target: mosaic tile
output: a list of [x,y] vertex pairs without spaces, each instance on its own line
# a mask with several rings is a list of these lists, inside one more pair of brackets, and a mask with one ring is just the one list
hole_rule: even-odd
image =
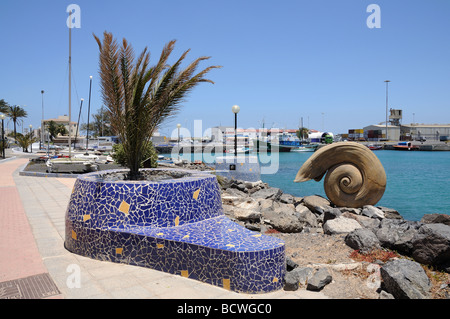
[[66,230],[65,247],[71,252],[96,259],[146,267],[197,280],[238,292],[259,293],[274,291],[282,288],[285,271],[285,249],[284,242],[276,238],[253,232],[233,222],[224,215],[219,188],[215,176],[207,173],[194,173],[190,171],[189,175],[182,178],[156,182],[104,181],[98,178],[97,173],[91,173],[78,177],[66,213]]

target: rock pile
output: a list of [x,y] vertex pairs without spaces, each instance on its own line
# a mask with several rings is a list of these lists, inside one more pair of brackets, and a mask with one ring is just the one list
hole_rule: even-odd
[[[374,249],[388,248],[414,260],[405,259],[390,261],[383,265],[380,270],[385,289],[379,298],[429,298],[430,285],[419,263],[425,264],[442,271],[450,273],[450,216],[442,214],[425,215],[421,221],[407,221],[394,209],[368,205],[361,208],[335,207],[328,199],[315,195],[301,198],[284,193],[279,189],[262,182],[248,182],[218,178],[222,191],[222,199],[225,214],[231,219],[254,231],[267,232],[274,230],[284,233],[321,233],[329,235],[345,235],[345,243],[353,249],[366,253]],[[323,270],[314,272],[312,268],[288,267],[287,270],[285,290],[296,290],[299,284],[306,284],[307,289],[319,290],[332,280],[331,275]]]

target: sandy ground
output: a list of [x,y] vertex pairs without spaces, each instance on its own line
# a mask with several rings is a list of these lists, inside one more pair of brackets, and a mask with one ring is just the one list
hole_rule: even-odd
[[[327,235],[319,233],[296,233],[292,234],[278,233],[269,235],[277,237],[285,241],[286,245],[286,255],[301,267],[311,267],[316,269],[320,267],[327,267],[333,278],[332,282],[324,287],[322,291],[324,294],[332,298],[349,299],[378,299],[379,294],[376,291],[379,286],[379,276],[377,276],[375,265],[373,272],[368,273],[365,268],[369,265],[353,261],[349,256],[353,250],[344,243],[345,235]],[[298,289],[306,289],[306,287],[301,287]]]

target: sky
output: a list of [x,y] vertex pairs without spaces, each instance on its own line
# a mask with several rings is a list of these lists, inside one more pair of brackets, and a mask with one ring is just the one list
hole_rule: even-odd
[[[337,134],[386,121],[386,80],[390,80],[388,90],[388,108],[403,109],[403,123],[450,124],[450,0],[308,0],[258,0],[130,0],[126,1],[80,0],[1,0],[0,5],[0,98],[12,105],[21,105],[28,113],[23,126],[39,127],[42,118],[52,118],[69,113],[68,85],[69,30],[66,24],[69,4],[77,4],[80,9],[80,28],[72,28],[72,85],[71,120],[77,122],[80,100],[84,99],[81,122],[87,122],[90,76],[93,77],[90,104],[91,115],[103,105],[98,78],[98,46],[92,34],[102,37],[104,31],[110,32],[120,41],[125,37],[138,55],[146,46],[151,53],[151,64],[155,64],[164,45],[171,40],[176,40],[176,47],[169,62],[173,61],[190,48],[185,64],[201,56],[211,56],[200,66],[221,65],[222,69],[214,69],[206,76],[216,84],[202,83],[189,94],[179,113],[161,125],[160,133],[172,136],[178,123],[192,132],[195,120],[202,120],[202,131],[218,125],[234,126],[233,104],[239,105],[238,128],[299,128],[302,118],[304,127]],[[378,11],[367,10],[370,4],[378,5]]]

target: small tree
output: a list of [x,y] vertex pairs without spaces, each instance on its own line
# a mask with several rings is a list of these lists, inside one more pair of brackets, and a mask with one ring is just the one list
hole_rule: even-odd
[[309,129],[304,127],[300,128],[298,128],[300,129],[296,131],[296,134],[299,139],[304,139],[305,137],[307,138],[309,133]]
[[[149,160],[150,162],[150,167],[154,168],[158,167],[157,166],[158,153],[153,146],[151,140],[144,151],[143,155],[142,160],[139,167],[142,168],[144,165],[144,161]],[[111,155],[115,162],[123,166],[127,166],[127,157],[124,151],[123,145],[121,144],[114,144],[113,147],[113,152]]]
[[125,38],[120,48],[111,33],[104,32],[103,42],[94,35],[99,47],[99,65],[100,83],[104,104],[109,110],[111,117],[111,127],[123,144],[123,150],[126,157],[126,165],[130,170],[128,179],[135,180],[139,179],[140,174],[139,169],[146,149],[154,132],[163,121],[176,113],[187,94],[200,82],[214,82],[204,78],[205,74],[217,66],[210,66],[195,75],[197,68],[200,62],[208,59],[208,57],[200,57],[180,71],[181,64],[190,50],[184,52],[178,60],[171,66],[167,64],[168,59],[174,48],[176,41],[170,41],[164,48],[156,65],[149,67],[150,55],[146,47],[135,62],[134,51]]
[[49,136],[51,141],[53,141],[54,137],[56,137],[57,133],[57,127],[56,123],[52,120],[48,123],[47,131],[48,129]]
[[19,133],[16,138],[18,143],[20,147],[21,146],[24,152],[28,152],[28,148],[30,145],[38,140],[38,138],[33,136],[33,132],[31,132],[24,135],[23,135]]

